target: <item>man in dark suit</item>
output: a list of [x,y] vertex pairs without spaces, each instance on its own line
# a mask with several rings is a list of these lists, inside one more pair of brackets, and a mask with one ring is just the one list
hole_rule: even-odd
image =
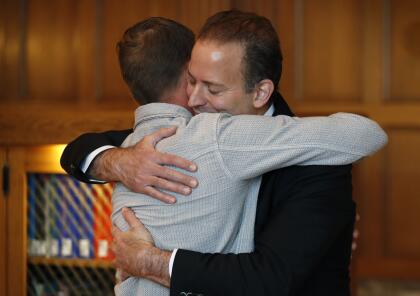
[[[255,251],[248,254],[202,254],[186,250],[178,250],[175,256],[170,252],[158,249],[151,244],[143,241],[133,232],[123,233],[116,231],[115,247],[118,265],[134,276],[145,277],[170,287],[172,295],[349,295],[349,267],[355,208],[351,194],[351,166],[293,166],[268,173],[263,176],[259,194],[255,228]],[[249,103],[246,99],[250,88],[258,87],[260,81],[267,79],[278,85],[281,72],[281,55],[277,35],[268,20],[253,14],[231,11],[219,13],[209,19],[200,32],[192,57],[188,90],[190,97],[190,106],[197,112],[228,112],[232,114],[245,114]],[[85,135],[69,146],[63,155],[62,164],[66,171],[84,181],[91,179],[79,169],[84,158],[96,148],[108,144],[118,146],[130,131]],[[122,174],[120,170],[124,161],[114,161],[118,159],[131,159],[127,163],[133,163],[133,155],[150,155],[152,160],[166,155],[153,156],[153,147],[147,146],[150,138],[129,151],[114,149],[103,152],[93,165],[93,176],[108,180],[119,180],[125,183],[124,175],[135,175],[129,168]],[[234,43],[243,46],[243,55],[230,61],[231,65],[222,72],[215,64],[226,49],[224,45]],[[275,114],[293,115],[280,93],[275,92],[271,98]],[[184,183],[175,189],[180,192],[192,180],[177,173],[173,178]],[[162,161],[158,159],[157,163],[181,164],[180,160]],[[171,277],[168,272],[171,254],[174,258]],[[176,187],[164,182],[161,187],[168,189]],[[153,175],[169,177],[167,169],[165,173]],[[181,166],[185,168],[191,165],[184,161]],[[164,200],[168,196],[158,196]],[[141,226],[136,224],[136,231]]]

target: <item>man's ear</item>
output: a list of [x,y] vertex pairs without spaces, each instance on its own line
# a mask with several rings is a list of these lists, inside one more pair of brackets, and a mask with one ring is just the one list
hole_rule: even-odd
[[255,90],[255,94],[253,102],[253,106],[258,109],[266,105],[270,98],[274,90],[274,85],[272,81],[268,79],[264,79],[257,83]]

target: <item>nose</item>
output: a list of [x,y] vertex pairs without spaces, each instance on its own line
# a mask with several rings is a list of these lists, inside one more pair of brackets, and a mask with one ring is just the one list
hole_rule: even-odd
[[201,90],[201,89],[198,84],[193,85],[195,86],[190,85],[190,94],[188,102],[188,106],[192,108],[196,108],[206,104],[206,101]]

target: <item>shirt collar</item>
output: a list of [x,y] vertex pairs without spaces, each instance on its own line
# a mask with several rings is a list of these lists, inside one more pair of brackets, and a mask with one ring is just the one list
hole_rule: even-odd
[[265,113],[264,116],[273,116],[274,112],[274,106],[272,103],[269,108]]
[[160,103],[149,103],[138,107],[135,111],[135,127],[142,122],[143,122],[157,118],[170,118],[183,117],[190,121],[192,114],[188,110],[180,106],[174,104]]

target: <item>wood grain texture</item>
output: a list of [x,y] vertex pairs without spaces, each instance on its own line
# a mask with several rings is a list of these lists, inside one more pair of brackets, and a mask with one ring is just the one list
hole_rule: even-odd
[[6,197],[3,191],[3,167],[6,163],[6,149],[2,147],[0,149],[0,189],[1,187],[0,194],[0,295],[6,295],[7,287],[6,258],[7,258],[6,245],[7,238],[6,233],[6,227],[7,223],[6,216]]
[[21,148],[9,149],[10,179],[10,194],[7,203],[7,218],[8,216],[7,231],[8,235],[7,242],[7,274],[10,275],[7,280],[8,288],[8,295],[22,296],[26,295],[27,279],[26,269],[27,259],[27,198],[26,177],[24,167],[25,150]]
[[390,48],[390,99],[393,101],[420,101],[420,90],[419,86],[420,76],[420,2],[408,0],[392,0],[390,10],[390,24],[391,28],[388,40]]
[[389,131],[389,144],[387,148],[385,189],[384,190],[386,194],[384,199],[385,209],[384,213],[385,245],[386,256],[393,258],[420,258],[420,233],[419,229],[420,221],[420,191],[418,190],[417,183],[420,179],[420,128],[407,128],[405,129],[393,129]]
[[22,96],[22,84],[25,82],[20,71],[23,45],[22,42],[21,35],[24,29],[22,27],[21,18],[22,8],[19,1],[3,0],[1,4],[0,15],[0,96],[0,101],[18,101]]
[[304,35],[303,42],[304,50],[303,63],[304,67],[303,74],[303,96],[305,100],[324,101],[359,101],[362,94],[362,54],[362,35],[363,6],[361,1],[312,0],[304,3]]
[[75,48],[77,42],[75,29],[77,22],[78,5],[80,1],[76,1],[72,2],[64,0],[49,0],[41,2],[31,1],[28,2],[27,35],[27,58],[28,96],[31,100],[46,101],[64,101],[73,98],[78,99],[77,62],[80,57]]
[[388,79],[385,79],[386,71],[385,65],[389,64],[385,61],[385,49],[384,45],[385,39],[385,32],[384,21],[385,15],[384,0],[371,0],[364,3],[364,9],[362,21],[363,23],[363,28],[362,32],[363,36],[362,51],[362,56],[359,57],[362,62],[362,101],[366,103],[379,103],[384,101],[388,95],[388,90],[385,92],[385,84],[388,84]]
[[380,259],[365,257],[367,258],[359,258],[355,266],[355,274],[357,275],[357,279],[365,279],[372,278],[388,280],[399,280],[420,281],[420,261],[418,258],[394,259]]
[[70,106],[65,107],[61,106],[56,108],[51,106],[48,108],[40,106],[9,106],[0,107],[0,145],[28,145],[51,144],[65,144],[82,133],[100,131],[112,129],[127,129],[133,127],[133,110],[96,110],[91,108],[77,109]]

